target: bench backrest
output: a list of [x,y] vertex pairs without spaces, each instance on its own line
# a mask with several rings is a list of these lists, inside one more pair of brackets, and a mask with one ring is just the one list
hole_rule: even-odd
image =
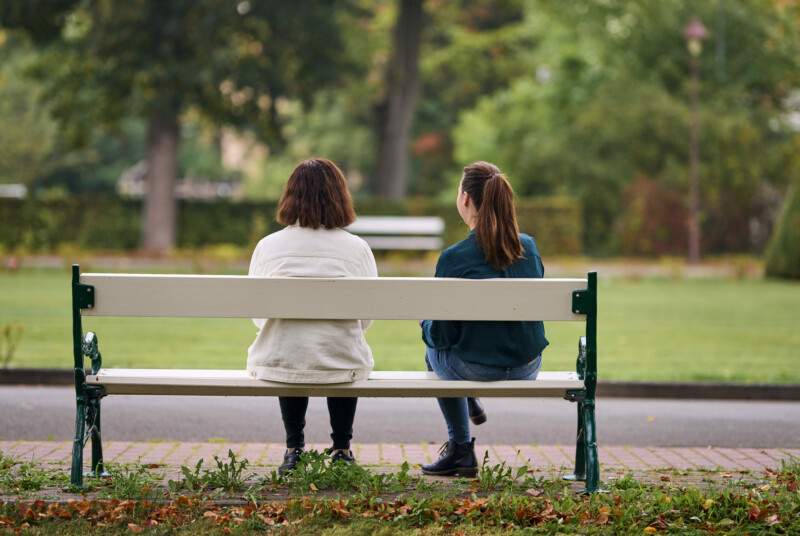
[[442,237],[445,227],[444,219],[437,217],[392,216],[361,216],[345,230],[358,235],[366,241],[373,250],[442,250],[444,243]]
[[418,278],[292,278],[229,276],[95,274],[82,274],[75,291],[80,315],[95,316],[330,319],[366,319],[499,320],[586,321],[586,315],[576,313],[581,291],[587,289],[587,279],[497,279],[479,280]]

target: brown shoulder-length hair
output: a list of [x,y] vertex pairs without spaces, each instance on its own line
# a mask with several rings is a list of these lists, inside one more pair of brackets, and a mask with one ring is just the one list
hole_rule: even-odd
[[286,225],[298,224],[302,227],[331,229],[345,227],[354,222],[356,217],[352,199],[342,172],[333,162],[325,159],[309,159],[299,164],[292,173],[285,187],[279,202],[276,219],[280,223]]
[[487,162],[476,162],[465,167],[461,185],[462,191],[466,192],[474,204],[477,213],[474,221],[476,238],[488,262],[497,269],[502,271],[508,266],[515,263],[523,257],[523,248],[520,241],[514,205],[514,192],[506,178],[496,166]]

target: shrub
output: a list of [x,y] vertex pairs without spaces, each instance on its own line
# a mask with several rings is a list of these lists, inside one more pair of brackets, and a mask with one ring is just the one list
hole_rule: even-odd
[[800,180],[796,180],[789,191],[782,210],[774,230],[767,250],[765,272],[768,277],[800,279]]

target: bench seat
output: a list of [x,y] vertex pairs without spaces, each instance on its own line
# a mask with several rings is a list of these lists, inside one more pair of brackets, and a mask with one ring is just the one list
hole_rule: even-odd
[[496,397],[543,397],[562,396],[569,390],[583,390],[584,384],[576,372],[555,372],[541,371],[536,381],[499,381],[487,382],[465,381],[445,381],[438,379],[434,373],[421,371],[373,371],[368,380],[334,384],[290,384],[253,379],[245,370],[150,369],[121,369],[105,368],[86,378],[86,384],[102,386],[106,394],[153,395],[257,396],[313,396],[382,397],[457,397],[461,396]]

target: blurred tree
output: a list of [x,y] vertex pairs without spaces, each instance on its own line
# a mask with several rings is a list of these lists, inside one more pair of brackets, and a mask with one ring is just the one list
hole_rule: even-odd
[[378,150],[377,170],[373,186],[373,192],[376,196],[393,199],[403,199],[407,194],[409,147],[409,137],[415,112],[418,89],[418,61],[423,21],[423,0],[398,0],[399,12],[393,33],[394,41],[391,56],[386,75],[385,98],[377,108],[379,145]]
[[[308,102],[315,91],[339,79],[348,67],[348,59],[342,52],[338,13],[349,6],[332,0],[319,0],[300,6],[276,0],[232,3],[222,0],[177,0],[166,3],[155,0],[63,2],[56,11],[48,2],[7,1],[0,21],[7,26],[22,27],[35,35],[52,33],[53,28],[60,28],[60,35],[48,45],[30,72],[47,86],[44,95],[73,145],[85,145],[95,124],[112,126],[133,115],[147,122],[148,190],[143,221],[143,246],[148,249],[161,252],[174,245],[175,203],[173,193],[178,164],[181,117],[192,108],[216,123],[250,127],[266,140],[281,142],[279,110],[289,96]],[[52,22],[43,25],[42,18]]]
[[460,0],[446,1],[432,1],[428,12],[431,20],[422,47],[420,66],[421,72],[421,91],[412,144],[415,171],[412,175],[410,187],[412,192],[429,196],[438,195],[449,188],[452,182],[460,178],[461,167],[476,159],[469,156],[460,160],[454,154],[453,129],[458,122],[459,114],[474,107],[481,98],[507,88],[517,79],[536,71],[532,51],[538,47],[539,41],[525,15],[525,2],[518,0]]
[[[680,0],[630,2],[578,0],[566,6],[542,1],[525,4],[530,36],[540,44],[533,54],[536,69],[482,99],[473,109],[462,113],[454,132],[456,158],[460,160],[491,158],[509,172],[523,194],[571,193],[580,195],[584,204],[585,242],[591,253],[618,253],[622,220],[634,221],[622,194],[627,185],[640,175],[659,182],[664,191],[688,191],[686,166],[688,145],[688,58],[681,30],[695,13],[707,21],[715,21],[717,6]],[[725,77],[718,77],[708,49],[701,76],[701,192],[705,244],[715,250],[760,251],[765,233],[751,233],[755,227],[763,228],[770,211],[771,190],[784,188],[789,178],[798,171],[797,134],[786,125],[787,99],[800,80],[800,19],[797,7],[747,0],[725,7],[726,32],[737,37],[727,41]]]
[[14,183],[27,185],[30,189],[38,176],[49,171],[50,165],[48,158],[55,140],[56,125],[49,116],[45,107],[38,103],[36,91],[32,90],[30,82],[24,79],[19,72],[20,65],[30,62],[33,55],[33,49],[15,38],[6,31],[0,30],[0,183]]

